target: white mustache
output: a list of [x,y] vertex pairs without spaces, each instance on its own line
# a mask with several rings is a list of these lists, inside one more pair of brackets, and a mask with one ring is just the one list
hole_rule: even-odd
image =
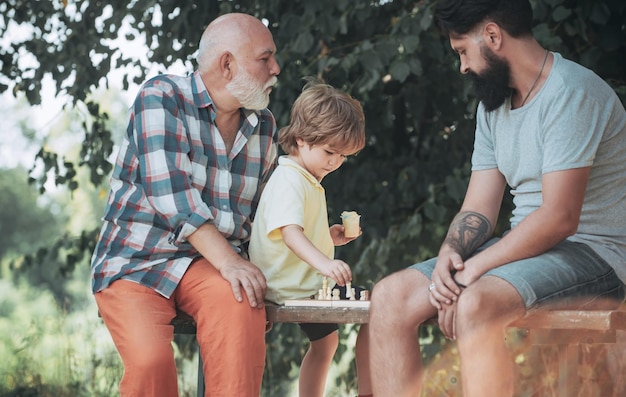
[[278,80],[276,76],[272,76],[268,82],[264,85],[263,90],[265,90],[268,88],[272,87],[276,85]]

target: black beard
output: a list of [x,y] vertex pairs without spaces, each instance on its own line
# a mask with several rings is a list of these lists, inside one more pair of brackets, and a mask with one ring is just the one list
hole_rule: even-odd
[[473,84],[476,97],[482,102],[487,112],[490,112],[498,108],[513,94],[513,90],[509,87],[510,77],[510,68],[508,62],[498,58],[489,50],[483,47],[482,53],[487,63],[487,67],[479,74],[469,72],[469,76]]

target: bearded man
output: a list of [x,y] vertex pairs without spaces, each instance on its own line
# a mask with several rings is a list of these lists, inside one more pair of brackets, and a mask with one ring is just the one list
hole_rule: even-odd
[[189,76],[160,75],[146,82],[141,88],[130,110],[130,119],[111,179],[111,187],[101,232],[92,259],[93,291],[100,313],[124,364],[124,373],[120,386],[121,396],[178,396],[177,377],[172,346],[173,327],[169,324],[179,310],[188,313],[197,323],[197,338],[203,360],[207,395],[259,397],[265,358],[265,312],[262,305],[267,284],[262,272],[247,259],[247,246],[253,217],[263,185],[275,167],[277,152],[275,119],[267,108],[270,92],[281,69],[275,59],[276,48],[271,33],[261,21],[249,15],[232,13],[220,16],[208,25],[200,40],[197,70]]
[[[514,394],[513,362],[505,342],[505,327],[524,316],[528,309],[546,305],[586,307],[600,303],[615,307],[623,300],[626,280],[626,162],[626,112],[615,92],[593,72],[542,47],[532,35],[532,9],[528,0],[439,0],[436,15],[453,49],[460,57],[460,71],[471,76],[479,101],[471,177],[464,201],[436,257],[384,278],[373,289],[370,316],[370,361],[374,396],[420,396],[423,370],[416,328],[425,321],[437,315],[441,330],[446,337],[456,340],[460,357],[463,393],[465,397],[508,397]],[[509,231],[499,238],[493,235],[507,184],[511,187],[515,207]]]

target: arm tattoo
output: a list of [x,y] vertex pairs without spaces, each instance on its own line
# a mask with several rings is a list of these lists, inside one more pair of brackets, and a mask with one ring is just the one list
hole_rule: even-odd
[[492,231],[492,226],[487,218],[481,214],[476,212],[463,212],[456,215],[449,229],[445,241],[448,245],[457,251],[463,259],[467,258],[490,237]]

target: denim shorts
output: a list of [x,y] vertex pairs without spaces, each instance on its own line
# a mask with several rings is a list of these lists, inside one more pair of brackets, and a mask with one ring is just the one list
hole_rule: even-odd
[[[310,342],[312,342],[323,338],[329,335],[334,331],[338,330],[338,325],[334,323],[299,323],[299,325],[302,330],[306,335]],[[338,289],[340,292],[340,299],[346,299],[346,286],[339,286],[335,285],[332,290]],[[360,292],[365,290],[364,288],[356,286],[351,287],[354,288],[356,297],[360,297]]]
[[[538,256],[512,262],[490,270],[482,276],[495,276],[508,282],[518,291],[528,309],[547,303],[557,303],[566,307],[569,302],[576,302],[580,306],[592,306],[593,302],[603,299],[620,301],[624,300],[625,292],[625,287],[609,264],[597,255],[591,248],[584,244],[564,240],[548,251]],[[431,279],[437,258],[433,258],[409,267],[418,270]],[[497,242],[500,238],[492,238],[477,250],[477,253]]]

